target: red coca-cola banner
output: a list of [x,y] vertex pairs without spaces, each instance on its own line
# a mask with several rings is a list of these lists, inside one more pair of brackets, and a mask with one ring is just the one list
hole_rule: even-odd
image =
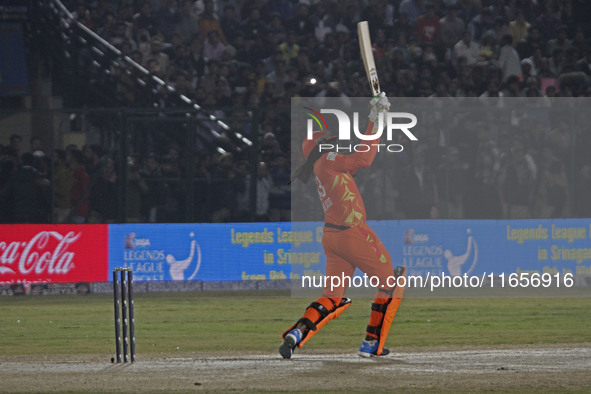
[[108,281],[108,225],[1,225],[0,230],[0,284],[13,283],[57,282]]

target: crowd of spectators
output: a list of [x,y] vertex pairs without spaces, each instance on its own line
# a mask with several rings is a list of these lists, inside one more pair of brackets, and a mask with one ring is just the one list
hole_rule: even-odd
[[[54,151],[55,163],[51,162],[38,137],[31,139],[31,151],[23,151],[22,137],[15,133],[6,146],[0,145],[0,223],[112,223],[121,221],[132,222],[183,222],[272,221],[290,221],[290,189],[287,185],[290,175],[289,159],[285,154],[262,151],[261,155],[267,161],[260,161],[256,170],[251,172],[249,161],[235,159],[233,153],[194,155],[192,168],[185,167],[180,157],[181,149],[175,145],[169,146],[164,157],[153,153],[143,158],[131,153],[124,164],[127,180],[121,188],[122,169],[117,160],[119,152],[105,152],[101,146],[96,144],[79,147],[73,144]],[[256,199],[251,206],[250,185],[256,186]],[[121,193],[124,193],[125,209],[121,212]],[[273,136],[266,137],[270,146]],[[251,180],[252,173],[256,174],[256,180]]]
[[[479,96],[483,95],[588,96],[591,52],[589,42],[591,5],[581,0],[438,0],[302,1],[282,0],[146,0],[142,2],[97,0],[93,2],[68,4],[78,20],[95,31],[127,55],[182,93],[210,107],[236,105],[288,105],[292,96],[341,95],[360,97],[367,96],[356,39],[356,23],[361,20],[369,20],[382,87],[391,96]],[[517,90],[509,89],[517,76]]]
[[[253,0],[154,0],[136,1],[91,0],[64,2],[74,17],[180,93],[214,111],[219,118],[235,119],[247,113],[243,108],[288,109],[291,97],[368,97],[368,89],[356,39],[356,22],[368,19],[381,86],[390,97],[587,97],[591,92],[591,2],[583,0],[371,0],[367,1]],[[420,148],[410,148],[390,177],[391,182],[409,186],[394,193],[391,212],[393,218],[504,218],[590,216],[591,163],[584,153],[591,145],[584,132],[569,129],[563,124],[537,123],[498,132],[482,126],[488,119],[469,119],[473,126],[464,138],[444,139],[435,121],[421,128]],[[198,181],[194,195],[195,221],[251,220],[250,206],[256,206],[255,220],[289,220],[290,129],[289,118],[269,111],[256,131],[248,121],[237,126],[247,138],[259,138],[263,145],[254,169],[247,155],[208,153],[195,156],[193,174]],[[128,158],[128,179],[126,215],[130,221],[183,221],[186,193],[179,179],[187,174],[182,148],[173,144],[162,151],[135,153]],[[76,146],[57,153],[57,169],[71,177],[84,167],[93,183],[87,204],[72,196],[54,204],[69,211],[64,220],[108,221],[117,219],[114,198],[119,167],[105,149],[86,147],[83,165],[76,166]],[[131,101],[141,99],[123,83],[118,87]],[[15,185],[7,183],[3,164],[2,196]],[[257,203],[250,203],[251,186],[256,185]],[[35,167],[22,155],[19,167]],[[36,181],[43,190],[46,182]],[[364,183],[363,188],[379,187]],[[69,183],[90,182],[78,179]]]

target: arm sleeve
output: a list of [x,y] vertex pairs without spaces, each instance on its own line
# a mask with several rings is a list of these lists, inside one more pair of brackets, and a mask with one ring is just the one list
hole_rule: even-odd
[[[334,159],[334,163],[333,167],[336,171],[343,172],[349,171],[352,172],[362,168],[365,168],[370,166],[374,160],[378,150],[377,144],[379,143],[380,139],[366,142],[370,149],[366,152],[355,152],[350,155],[336,155]],[[365,135],[373,134],[374,123],[370,119]]]

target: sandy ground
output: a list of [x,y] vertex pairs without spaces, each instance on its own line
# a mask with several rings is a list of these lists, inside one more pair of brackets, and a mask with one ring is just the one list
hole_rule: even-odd
[[397,389],[412,391],[440,390],[459,391],[502,390],[510,391],[571,390],[588,390],[591,386],[591,344],[571,345],[543,345],[472,348],[443,347],[433,348],[396,349],[387,357],[364,359],[355,354],[299,352],[290,360],[282,360],[278,354],[233,354],[226,356],[202,354],[139,357],[135,364],[110,364],[110,356],[93,355],[84,357],[58,356],[0,357],[0,392],[29,391],[108,391],[147,392],[194,391],[198,392],[219,391],[316,391],[320,390],[351,391],[389,391]]

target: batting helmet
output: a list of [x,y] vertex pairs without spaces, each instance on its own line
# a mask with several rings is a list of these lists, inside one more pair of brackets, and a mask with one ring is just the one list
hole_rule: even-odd
[[302,149],[304,154],[306,158],[308,158],[313,149],[320,143],[331,140],[336,139],[336,137],[332,136],[328,136],[323,132],[317,131],[312,134],[312,139],[305,138],[302,144]]

